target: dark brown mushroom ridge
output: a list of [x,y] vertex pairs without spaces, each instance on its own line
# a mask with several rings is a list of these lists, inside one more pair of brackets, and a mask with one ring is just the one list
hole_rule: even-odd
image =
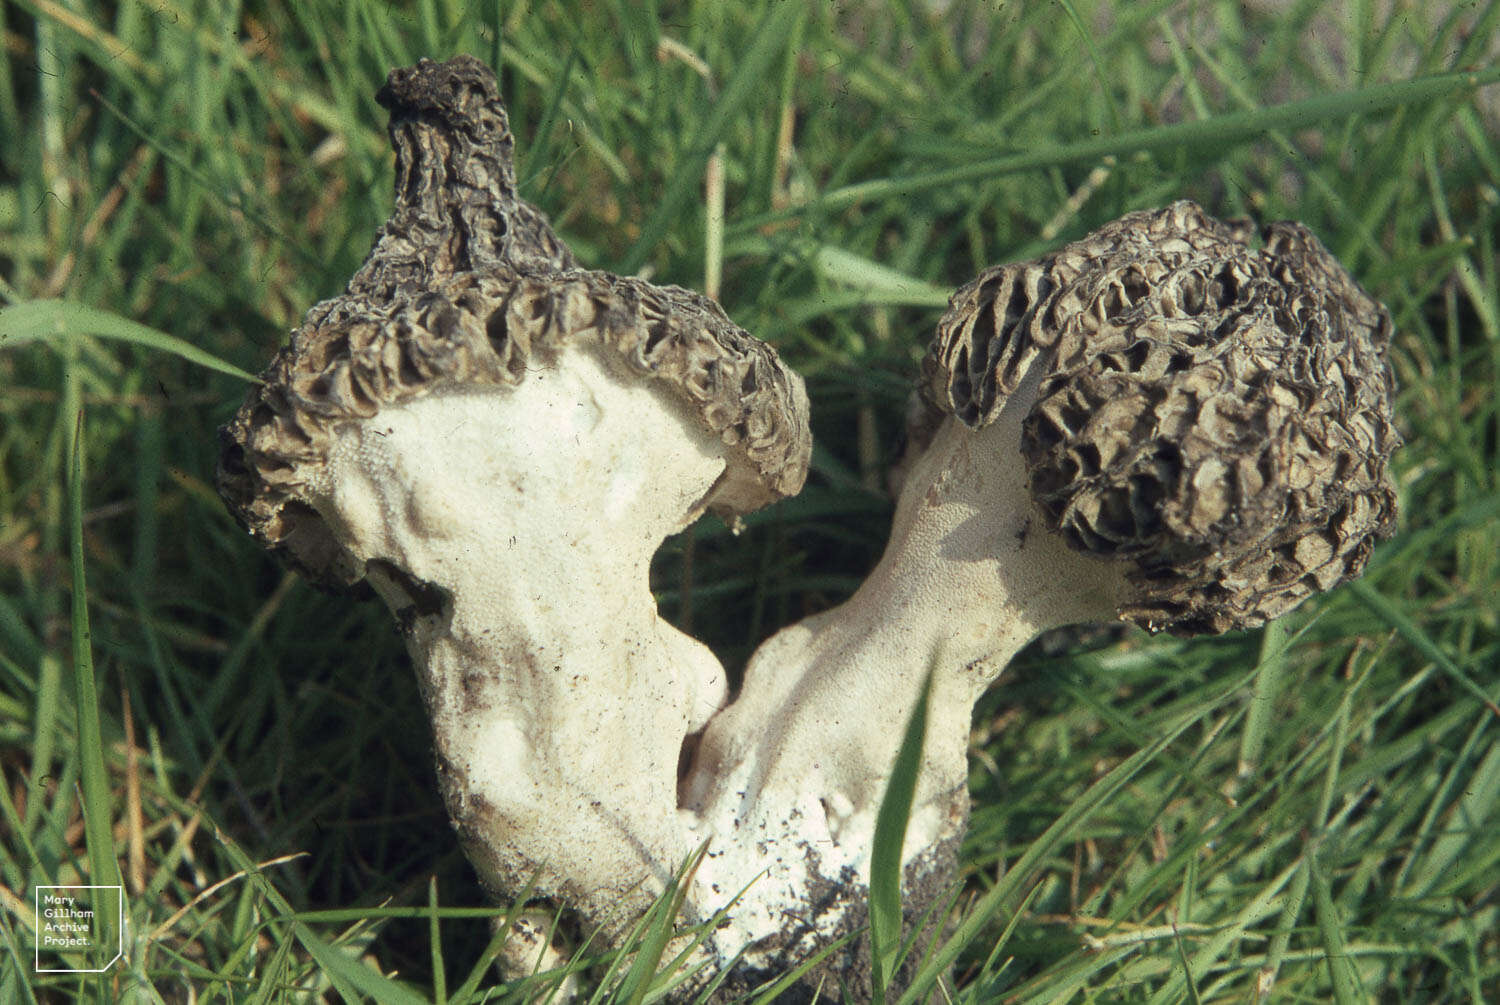
[[1133,213],[1038,261],[990,268],[955,294],[923,366],[922,394],[929,407],[977,428],[993,420],[1033,364],[1045,367],[1037,401],[1024,421],[1021,449],[1030,470],[1031,493],[1048,521],[1075,549],[1134,562],[1131,579],[1140,592],[1118,613],[1153,631],[1193,634],[1257,626],[1280,615],[1311,594],[1362,573],[1375,541],[1392,533],[1397,503],[1387,461],[1401,440],[1392,423],[1393,380],[1386,356],[1392,331],[1388,311],[1365,292],[1305,227],[1287,221],[1266,226],[1258,250],[1248,221],[1218,222],[1188,201],[1157,211]]
[[369,420],[383,406],[462,387],[518,385],[529,370],[550,366],[565,346],[589,347],[620,372],[651,380],[727,445],[727,469],[705,503],[711,511],[733,518],[800,490],[812,451],[806,395],[800,377],[781,363],[776,351],[732,323],[715,302],[690,291],[581,269],[539,211],[515,197],[511,138],[493,74],[470,56],[393,71],[379,99],[392,110],[391,135],[397,156],[395,209],[343,296],[315,305],[221,435],[218,489],[236,517],[253,535],[322,586],[344,587],[362,578],[313,506],[311,494],[341,423]]
[[463,54],[443,64],[424,59],[415,66],[393,70],[376,98],[389,112],[388,136],[396,153],[395,202],[390,219],[380,228],[370,255],[349,282],[343,297],[325,303],[331,307],[357,297],[381,304],[397,296],[419,294],[447,276],[464,271],[481,271],[501,264],[539,271],[576,269],[578,263],[541,212],[517,196],[514,168],[514,142],[494,73],[479,60]]

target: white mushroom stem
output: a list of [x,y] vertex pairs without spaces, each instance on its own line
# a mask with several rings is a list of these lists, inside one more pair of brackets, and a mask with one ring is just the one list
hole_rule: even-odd
[[[1111,618],[1127,586],[1115,564],[1078,554],[1045,528],[1033,509],[1019,448],[1021,420],[1035,397],[1035,381],[1020,388],[994,423],[976,432],[948,418],[906,476],[888,546],[877,568],[848,602],[779,632],[754,652],[738,699],[711,722],[685,790],[688,804],[723,832],[826,834],[833,844],[816,847],[824,876],[850,865],[866,883],[871,836],[892,763],[930,667],[933,679],[922,770],[905,845],[905,861],[962,830],[966,815],[966,754],[973,704],[1016,652],[1040,632],[1058,625]],[[794,813],[827,819],[812,828]]]
[[649,588],[649,561],[665,536],[694,519],[725,466],[722,446],[662,393],[633,377],[620,377],[589,348],[569,347],[549,369],[531,371],[517,387],[443,391],[383,408],[374,419],[342,425],[318,491],[319,509],[403,623],[429,709],[439,767],[451,815],[476,865],[496,889],[516,891],[536,878],[538,891],[578,906],[594,919],[631,920],[693,849],[677,821],[676,777],[684,737],[700,728],[726,697],[722,667],[707,649],[661,620]]
[[[710,845],[685,904],[688,920],[703,920],[749,886],[708,948],[722,963],[761,940],[775,953],[825,944],[863,900],[875,819],[900,739],[929,667],[934,677],[923,768],[905,850],[908,860],[962,834],[967,742],[972,705],[1018,648],[1047,627],[1110,616],[1126,586],[1111,564],[1076,554],[1035,520],[1017,445],[1035,385],[1025,384],[995,423],[977,432],[946,419],[907,476],[886,554],[848,603],[784,630],[756,650],[738,701],[726,709],[723,669],[707,649],[661,620],[649,589],[649,563],[664,538],[697,517],[724,471],[723,446],[662,392],[612,368],[608,355],[575,345],[513,387],[450,389],[384,407],[372,420],[344,423],[313,495],[328,524],[402,622],[428,707],[445,798],[471,858],[495,889],[535,888],[615,931],[639,914],[700,842]],[[804,916],[815,891],[837,888],[847,901],[789,940],[787,918]],[[703,731],[693,769],[678,787],[678,770],[685,737]]]

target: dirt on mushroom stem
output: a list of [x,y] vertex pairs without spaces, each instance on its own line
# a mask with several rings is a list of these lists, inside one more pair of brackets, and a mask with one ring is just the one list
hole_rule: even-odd
[[[908,926],[916,924],[922,910],[949,895],[956,877],[954,851],[968,825],[967,746],[973,704],[1021,647],[1046,628],[1111,617],[1130,590],[1120,565],[1071,550],[1058,535],[1027,529],[1041,523],[1020,462],[1020,422],[1035,391],[1035,380],[1023,387],[997,421],[976,432],[951,419],[941,423],[908,474],[885,556],[847,603],[782,631],[755,651],[737,701],[711,720],[685,788],[686,805],[726,839],[707,877],[728,888],[762,870],[764,876],[744,894],[720,940],[723,946],[753,945],[746,964],[766,970],[809,956],[863,919],[875,822],[900,740],[928,668],[934,671],[922,765],[902,853]],[[839,889],[838,910],[807,912],[811,891]],[[844,979],[857,970],[868,944],[856,939],[842,962]],[[747,833],[776,850],[774,860],[738,849]],[[819,919],[789,934],[777,919],[791,915]]]

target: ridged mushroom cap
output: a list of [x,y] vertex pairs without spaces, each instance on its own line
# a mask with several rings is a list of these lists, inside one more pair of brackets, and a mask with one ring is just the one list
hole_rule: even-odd
[[726,518],[744,514],[801,489],[812,448],[802,379],[782,363],[774,350],[732,323],[715,302],[691,291],[574,267],[574,258],[540,212],[515,197],[510,134],[492,73],[470,56],[393,71],[379,99],[390,108],[397,161],[396,206],[369,256],[342,296],[314,306],[221,433],[218,491],[246,529],[323,586],[346,586],[360,579],[310,499],[341,424],[370,419],[383,407],[457,387],[515,387],[530,371],[551,366],[565,347],[582,347],[599,354],[619,375],[649,381],[723,442],[727,468],[704,504]]
[[514,141],[494,73],[472,56],[461,55],[443,64],[425,59],[414,66],[393,70],[375,98],[390,114],[387,134],[396,153],[395,205],[363,267],[351,279],[345,296],[360,294],[377,301],[422,292],[444,276],[506,264],[518,269],[563,270],[578,267],[572,252],[553,231],[544,215],[517,195],[514,167]]
[[1119,615],[1152,630],[1191,634],[1257,626],[1282,614],[1306,597],[1362,573],[1376,540],[1392,533],[1397,503],[1387,461],[1400,442],[1391,416],[1390,318],[1304,226],[1286,221],[1266,226],[1257,249],[1248,221],[1219,222],[1186,200],[1160,210],[1130,214],[1045,258],[987,269],[953,296],[923,365],[921,396],[928,406],[912,436],[947,414],[976,429],[992,421],[1033,365],[1043,367],[1038,397],[1023,424],[1021,445],[1033,497],[1051,528],[1078,550],[1133,563],[1129,579],[1139,592],[1120,608]]

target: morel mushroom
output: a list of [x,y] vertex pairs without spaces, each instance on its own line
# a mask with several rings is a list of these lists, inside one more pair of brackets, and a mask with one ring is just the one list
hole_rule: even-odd
[[708,509],[732,518],[801,488],[810,451],[804,386],[770,348],[730,323],[716,304],[689,291],[573,268],[573,257],[539,212],[515,197],[509,131],[493,75],[475,59],[395,71],[383,92],[398,158],[395,211],[344,295],[314,307],[224,432],[219,490],[251,533],[323,585],[370,584],[396,613],[416,665],[432,723],[444,797],[470,857],[495,891],[517,891],[528,882],[613,932],[634,918],[694,849],[694,837],[677,822],[677,775],[682,748],[726,698],[724,672],[712,653],[659,618],[649,587],[649,563],[660,542]]
[[[721,665],[706,648],[661,621],[648,588],[649,561],[664,537],[709,510],[732,517],[799,490],[810,455],[802,381],[705,297],[581,268],[541,214],[516,196],[508,125],[492,73],[463,57],[393,72],[383,92],[397,154],[396,210],[344,295],[315,306],[225,431],[218,487],[249,532],[324,585],[370,584],[398,616],[431,716],[443,794],[467,852],[496,894],[528,884],[616,939],[696,847],[708,848],[682,902],[688,922],[729,914],[701,947],[709,963],[738,965],[721,994],[792,965],[864,923],[873,825],[902,731],[930,669],[932,686],[924,762],[903,860],[913,915],[946,889],[967,816],[966,741],[973,702],[1028,639],[1057,624],[1122,617],[1156,631],[1215,632],[1258,624],[1360,570],[1392,522],[1389,318],[1302,227],[1273,224],[1257,249],[1247,224],[1215,222],[1190,203],[1128,216],[1040,261],[988,270],[954,296],[925,364],[891,541],[878,567],[848,603],[784,630],[757,649],[731,706]],[[852,1000],[869,993],[858,939],[820,968]]]
[[866,880],[870,837],[896,749],[930,666],[933,672],[923,768],[905,846],[909,882],[928,893],[967,821],[966,746],[973,703],[1024,644],[1049,627],[1119,617],[1155,630],[1192,634],[1261,625],[1311,594],[1362,573],[1374,542],[1392,531],[1396,503],[1386,460],[1399,441],[1391,420],[1390,319],[1304,227],[1286,222],[1268,226],[1257,250],[1248,224],[1219,222],[1182,201],[1161,211],[1133,213],[1038,261],[989,269],[954,295],[926,359],[891,539],[879,565],[846,604],[781,631],[753,654],[739,698],[709,723],[688,788],[691,807],[751,830],[826,834],[826,843],[805,842],[818,874],[830,880],[845,868]]

